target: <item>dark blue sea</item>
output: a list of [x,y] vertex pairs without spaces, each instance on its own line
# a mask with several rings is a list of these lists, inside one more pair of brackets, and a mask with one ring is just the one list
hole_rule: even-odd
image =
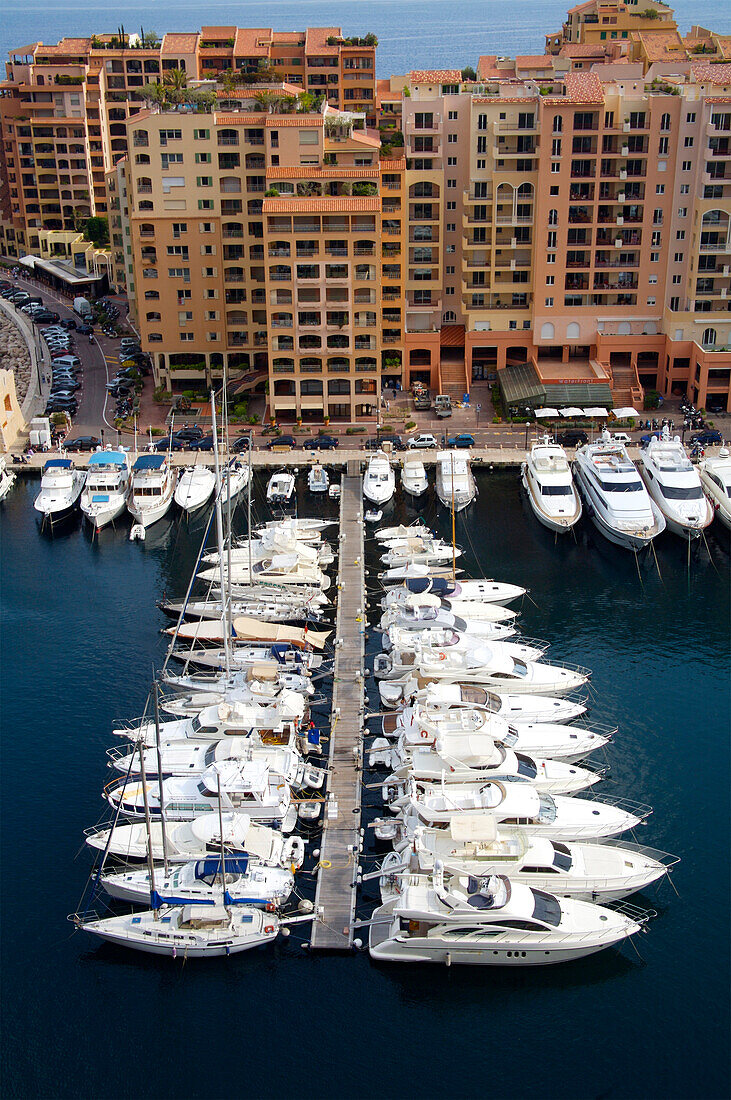
[[[665,534],[638,572],[633,557],[604,541],[589,524],[558,542],[535,521],[518,489],[517,471],[480,473],[478,503],[456,520],[465,570],[526,585],[523,631],[551,641],[550,657],[592,667],[593,718],[620,726],[607,757],[612,769],[604,790],[653,805],[654,812],[637,839],[682,857],[672,882],[632,900],[658,912],[648,932],[630,945],[563,966],[530,972],[377,966],[363,953],[345,957],[309,955],[296,936],[270,950],[199,963],[158,959],[96,944],[65,919],[77,909],[90,869],[82,831],[102,818],[101,788],[109,777],[105,755],[114,719],[140,715],[162,647],[157,599],[184,592],[203,528],[171,518],[152,528],[144,544],[128,542],[128,524],[93,541],[76,524],[52,539],[40,534],[31,504],[39,482],[21,479],[0,509],[2,645],[2,1089],[4,1097],[208,1098],[212,1097],[435,1098],[717,1098],[728,1096],[729,952],[729,538],[714,525],[689,562],[681,540]],[[449,536],[449,518],[429,500],[421,511]],[[397,502],[386,518],[414,518],[416,511]],[[311,498],[300,489],[300,512],[312,514]],[[373,884],[358,911],[368,914]]]

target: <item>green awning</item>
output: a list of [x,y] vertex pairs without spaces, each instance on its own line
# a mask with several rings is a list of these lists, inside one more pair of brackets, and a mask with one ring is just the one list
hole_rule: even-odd
[[498,371],[498,381],[501,391],[503,403],[506,408],[510,406],[530,405],[534,407],[546,405],[546,390],[531,363],[509,365]]
[[585,407],[599,406],[610,409],[613,405],[611,389],[608,383],[565,382],[553,384],[549,383],[545,385],[545,404],[552,407],[563,408],[572,406]]

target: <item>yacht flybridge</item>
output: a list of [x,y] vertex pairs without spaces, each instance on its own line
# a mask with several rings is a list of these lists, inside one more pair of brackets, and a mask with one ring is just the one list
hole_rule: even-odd
[[541,442],[533,444],[530,453],[521,468],[521,477],[531,507],[537,519],[550,530],[560,533],[568,532],[581,518],[582,510],[580,498],[574,485],[570,467],[564,449],[546,436]]
[[422,460],[416,457],[409,456],[404,459],[401,471],[401,483],[405,492],[416,498],[423,496],[428,490],[428,478]]
[[724,526],[731,529],[731,458],[728,449],[724,447],[719,452],[717,457],[710,457],[700,462],[699,469],[699,474],[704,491],[715,511],[715,515]]
[[384,452],[380,451],[371,457],[363,481],[363,494],[368,501],[378,506],[382,506],[392,499],[395,489],[395,476],[388,457]]
[[699,474],[687,456],[679,437],[671,440],[667,434],[663,439],[651,438],[647,448],[640,454],[639,469],[648,491],[664,517],[670,531],[690,541],[700,538],[704,528],[710,524],[713,518],[713,508],[704,494]]
[[133,466],[131,494],[128,504],[128,509],[135,523],[146,529],[164,517],[172,503],[176,480],[176,476],[164,454],[146,454],[138,457]]
[[174,495],[175,503],[184,511],[191,514],[204,507],[209,501],[215,489],[215,474],[213,470],[205,466],[191,466],[184,469],[179,476]]
[[457,512],[464,510],[477,496],[477,488],[469,461],[462,451],[449,450],[440,452],[436,455],[436,490],[440,501],[447,507]]
[[577,449],[574,464],[574,473],[588,513],[600,533],[613,543],[636,552],[650,545],[651,541],[665,529],[665,518],[648,493],[634,465],[629,458],[623,445],[604,439],[599,442],[587,444]]
[[124,512],[127,506],[131,485],[131,474],[128,454],[124,451],[97,451],[90,456],[85,486],[81,495],[80,504],[82,513],[97,532]]
[[41,481],[41,489],[34,501],[34,508],[41,514],[43,524],[47,522],[52,526],[69,518],[75,510],[83,489],[86,475],[83,471],[75,468],[69,459],[62,458],[58,459],[49,459],[44,466]]

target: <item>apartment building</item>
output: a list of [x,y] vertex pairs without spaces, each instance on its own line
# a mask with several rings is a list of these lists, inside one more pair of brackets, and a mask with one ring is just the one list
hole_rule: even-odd
[[288,84],[290,95],[308,92],[339,109],[363,112],[369,125],[375,124],[375,38],[344,38],[338,26],[290,33],[232,27],[205,27],[194,33],[169,33],[154,45],[146,45],[135,35],[96,35],[86,38],[67,38],[54,45],[33,44],[10,52],[5,81],[0,82],[0,139],[4,153],[0,163],[0,245],[5,253],[13,256],[38,250],[38,229],[70,231],[91,215],[107,216],[106,174],[127,152],[127,122],[143,105],[141,90],[145,84],[163,81],[170,71],[180,70],[191,85],[214,87],[222,79],[228,88]]
[[365,116],[324,106],[319,113],[261,115],[244,109],[232,110],[203,115],[195,111],[141,112],[128,123],[130,150],[126,171],[130,239],[137,315],[144,343],[153,356],[156,381],[175,391],[209,385],[227,367],[230,375],[251,386],[267,381],[272,413],[285,420],[335,418],[352,421],[375,414],[383,370],[400,379],[403,336],[401,256],[403,160],[379,160],[379,138],[365,127]]

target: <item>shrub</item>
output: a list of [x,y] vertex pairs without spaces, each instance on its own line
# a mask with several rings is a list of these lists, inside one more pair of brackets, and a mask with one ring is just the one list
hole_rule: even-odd
[[257,425],[261,419],[259,414],[254,414],[248,418],[248,423],[251,425]]
[[657,409],[660,404],[660,394],[655,390],[650,390],[645,393],[643,409],[650,410]]
[[233,407],[232,410],[233,415],[242,418],[247,416],[248,410],[248,401],[245,401],[236,403]]
[[367,429],[363,426],[351,426],[346,429],[346,435],[352,435],[365,433]]
[[153,392],[153,401],[158,404],[172,400],[172,394],[163,387],[165,386],[157,386]]
[[416,428],[416,422],[412,420],[409,420],[411,421],[406,422],[404,426],[407,431],[409,431],[415,428]]

